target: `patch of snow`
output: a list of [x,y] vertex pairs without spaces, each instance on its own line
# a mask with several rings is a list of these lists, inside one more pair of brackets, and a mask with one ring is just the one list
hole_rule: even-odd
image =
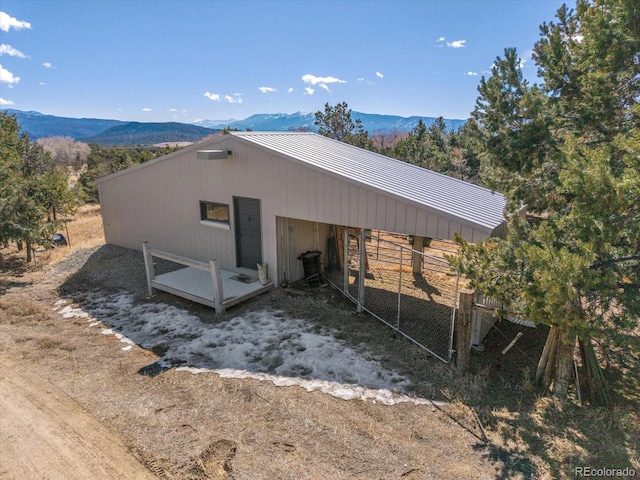
[[113,334],[130,348],[134,343],[146,349],[160,347],[166,352],[160,361],[165,368],[180,364],[179,370],[195,373],[214,372],[223,377],[252,378],[271,382],[278,386],[299,386],[309,391],[320,391],[345,400],[356,399],[378,401],[384,404],[407,402],[422,404],[431,402],[404,395],[411,381],[397,372],[383,368],[379,360],[364,348],[356,350],[334,336],[335,332],[302,319],[291,318],[281,311],[269,308],[243,314],[232,319],[215,323],[205,323],[187,311],[166,304],[150,302],[136,303],[134,295],[126,292],[114,293],[92,292],[82,294],[83,305],[80,309],[68,305],[58,311],[65,318],[86,318],[92,327],[98,321],[111,327],[102,329],[102,334]]
[[86,312],[79,308],[74,308],[70,305],[68,305],[58,311],[64,318],[85,318],[89,317],[89,313]]
[[185,371],[195,374],[213,372],[224,378],[236,378],[240,379],[249,378],[264,381],[268,381],[279,387],[300,386],[309,392],[317,391],[346,400],[365,400],[377,401],[386,405],[394,405],[400,403],[412,403],[418,405],[440,403],[425,399],[394,393],[387,389],[370,389],[355,385],[348,385],[330,381],[316,380],[308,380],[299,378],[285,377],[261,373],[254,373],[243,370],[223,369],[213,370],[189,367],[177,367],[176,371]]

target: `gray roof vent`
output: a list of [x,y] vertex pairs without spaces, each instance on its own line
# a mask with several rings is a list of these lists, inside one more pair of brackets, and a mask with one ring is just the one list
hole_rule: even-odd
[[221,160],[228,159],[233,153],[229,150],[197,150],[197,160]]

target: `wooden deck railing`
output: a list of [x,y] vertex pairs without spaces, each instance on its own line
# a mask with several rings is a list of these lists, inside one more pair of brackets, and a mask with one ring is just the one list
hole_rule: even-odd
[[211,260],[208,264],[185,257],[167,252],[151,248],[148,242],[143,242],[142,247],[143,252],[149,297],[153,296],[153,284],[155,277],[153,262],[153,257],[161,258],[167,260],[190,267],[210,272],[212,277],[214,293],[214,306],[216,313],[224,313],[225,307],[223,300],[223,286],[216,260]]

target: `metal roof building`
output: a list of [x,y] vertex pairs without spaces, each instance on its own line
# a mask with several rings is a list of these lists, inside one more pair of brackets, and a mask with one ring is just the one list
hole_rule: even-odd
[[503,228],[505,200],[501,194],[400,161],[311,133],[287,132],[238,132],[215,138],[103,178],[98,181],[106,242],[140,250],[142,242],[149,241],[158,248],[203,261],[216,258],[223,268],[232,270],[255,269],[257,263],[268,263],[271,277],[278,285],[286,274],[291,282],[303,275],[296,257],[308,250],[324,250],[330,224],[441,239],[451,239],[456,231],[472,243],[496,234]]
[[348,179],[352,182],[383,192],[421,208],[426,208],[435,213],[449,217],[453,220],[473,227],[490,235],[504,220],[505,199],[502,195],[472,184],[448,176],[312,133],[287,133],[241,132],[233,135],[251,142],[267,150],[300,162],[320,171]]

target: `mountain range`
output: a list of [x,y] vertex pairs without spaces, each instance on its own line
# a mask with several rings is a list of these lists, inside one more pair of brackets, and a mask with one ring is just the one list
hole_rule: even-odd
[[[32,139],[56,136],[64,136],[88,143],[95,143],[103,145],[145,145],[169,142],[196,142],[227,127],[231,129],[261,131],[284,131],[305,128],[311,131],[316,130],[314,113],[297,112],[292,114],[255,114],[243,120],[201,120],[192,124],[173,122],[128,122],[117,120],[86,118],[72,118],[49,115],[33,111],[23,111],[11,109],[4,109],[9,115],[15,115],[23,131],[29,134]],[[411,131],[421,118],[427,126],[435,121],[435,117],[422,117],[418,116],[406,117],[392,115],[370,114],[352,111],[351,116],[352,120],[360,119],[364,128],[369,134]],[[456,130],[464,124],[465,120],[445,119],[448,129]]]

